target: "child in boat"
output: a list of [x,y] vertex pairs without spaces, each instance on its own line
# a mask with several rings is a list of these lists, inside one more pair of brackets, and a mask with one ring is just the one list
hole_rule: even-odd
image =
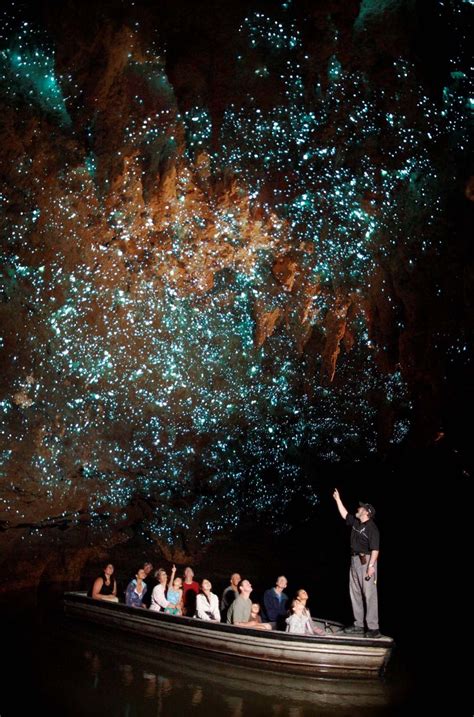
[[252,620],[258,623],[262,623],[262,619],[260,613],[260,607],[259,603],[252,603],[251,608],[250,620]]
[[167,600],[172,604],[164,608],[164,612],[175,615],[182,615],[182,598],[183,594],[182,585],[182,579],[179,577],[175,578],[176,567],[173,565],[168,585],[167,596]]

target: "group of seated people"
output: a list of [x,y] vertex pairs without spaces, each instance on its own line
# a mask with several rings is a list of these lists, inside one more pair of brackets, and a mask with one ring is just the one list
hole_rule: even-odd
[[[284,591],[287,586],[287,579],[283,576],[279,576],[274,587],[266,590],[263,596],[263,607],[249,599],[253,589],[249,579],[242,579],[238,572],[231,575],[229,586],[225,588],[220,600],[212,591],[212,583],[206,578],[199,583],[194,580],[194,572],[189,566],[184,569],[183,578],[176,576],[176,566],[173,565],[169,579],[166,570],[159,568],[152,576],[153,566],[148,561],[137,572],[135,576],[128,584],[125,591],[125,604],[131,607],[146,608],[157,612],[161,611],[173,615],[184,615],[208,621],[223,622],[241,627],[265,630],[279,629],[294,634],[325,635],[325,631],[313,623],[307,604],[309,594],[303,589],[298,590],[290,605],[288,597]],[[103,573],[94,581],[90,596],[95,599],[118,602],[117,591],[117,583],[114,576],[114,566],[109,563],[104,567]]]

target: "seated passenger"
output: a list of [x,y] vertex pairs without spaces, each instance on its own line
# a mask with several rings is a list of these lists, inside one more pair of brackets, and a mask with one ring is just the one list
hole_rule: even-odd
[[166,572],[162,567],[155,572],[158,583],[153,590],[150,607],[150,610],[158,612],[167,608],[177,608],[177,603],[171,601],[166,598],[166,590],[168,581],[168,577]]
[[169,602],[169,604],[164,610],[167,614],[182,615],[182,597],[183,593],[182,586],[182,579],[179,577],[175,578],[176,566],[173,565],[167,591],[166,598]]
[[249,581],[245,579],[240,581],[238,586],[239,596],[233,601],[228,610],[227,615],[227,623],[232,624],[239,627],[243,627],[268,630],[272,629],[270,624],[259,622],[251,618],[251,612],[252,604],[250,599],[250,595],[252,591],[252,587]]
[[200,589],[199,584],[194,579],[194,573],[191,567],[187,566],[184,571],[183,594],[183,614],[193,617],[196,609],[196,597]]
[[201,583],[201,591],[196,598],[196,617],[203,620],[220,621],[221,618],[219,608],[217,595],[211,592],[212,588],[211,582],[207,579],[203,579]]
[[137,571],[136,577],[127,585],[125,596],[125,601],[127,606],[136,607],[142,607],[146,609],[146,605],[143,604],[143,599],[147,591],[147,587],[144,581],[146,576],[145,572],[142,568]]
[[262,623],[262,619],[260,613],[260,604],[258,603],[252,603],[251,607],[251,611],[250,620],[258,623]]
[[235,599],[238,595],[238,591],[237,586],[241,579],[240,573],[233,573],[230,578],[230,584],[225,589],[222,594],[220,604],[221,619],[224,623],[226,620],[227,612],[231,604]]
[[322,636],[326,634],[325,630],[314,624],[312,620],[310,612],[307,606],[308,595],[307,590],[301,589],[296,592],[296,600],[302,603],[303,607],[303,614],[310,618],[313,629],[314,634]]
[[304,613],[305,608],[299,600],[296,599],[292,601],[292,607],[291,605],[292,612],[291,616],[286,619],[286,632],[294,634],[309,635],[314,635],[315,633],[313,624],[310,616]]
[[118,599],[116,595],[117,589],[116,581],[113,575],[114,571],[114,567],[110,562],[104,566],[103,573],[98,577],[94,581],[90,595],[93,599],[114,602],[118,602]]
[[153,565],[150,561],[146,561],[142,566],[144,570],[146,575],[145,579],[145,583],[147,587],[147,591],[143,601],[147,608],[150,607],[152,592],[156,584],[153,572]]
[[93,599],[100,600],[104,600],[112,602],[118,602],[118,599],[116,595],[117,589],[116,581],[113,575],[114,571],[114,567],[110,562],[104,566],[103,573],[98,577],[94,581],[90,595]]
[[287,614],[288,606],[288,596],[283,592],[287,585],[287,580],[285,576],[278,576],[275,587],[264,592],[264,611],[267,619],[272,625],[278,629],[284,629],[284,621]]

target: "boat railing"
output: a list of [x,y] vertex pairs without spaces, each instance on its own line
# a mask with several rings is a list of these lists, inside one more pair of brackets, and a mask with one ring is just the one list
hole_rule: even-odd
[[[255,635],[255,628],[239,627],[223,622],[201,620],[199,618],[181,615],[174,615],[159,611],[143,610],[143,617],[149,619],[203,628],[210,631],[233,632],[237,631],[241,634],[247,634]],[[88,596],[86,592],[71,592],[64,595],[67,602],[68,594],[74,601],[78,599],[87,604],[98,606],[107,610],[116,610],[136,615],[139,608],[131,607],[122,602],[112,602],[96,600]],[[327,636],[341,634],[344,627],[342,623],[332,620],[313,617],[313,623],[325,629]],[[305,636],[295,635],[281,631],[263,631],[258,631],[259,635],[271,639],[280,638],[284,635],[286,639],[300,639]],[[326,636],[307,636],[311,639],[324,640]]]

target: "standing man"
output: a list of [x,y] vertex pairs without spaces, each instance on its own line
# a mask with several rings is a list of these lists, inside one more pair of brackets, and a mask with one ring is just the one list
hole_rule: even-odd
[[375,509],[371,504],[360,502],[355,516],[349,514],[341,500],[338,490],[335,488],[333,495],[341,516],[352,529],[350,541],[351,553],[351,562],[349,582],[354,621],[353,625],[345,628],[345,633],[356,635],[364,633],[364,616],[367,626],[365,637],[376,638],[382,636],[379,630],[378,611],[377,580],[377,561],[379,554],[379,531],[373,520]]

